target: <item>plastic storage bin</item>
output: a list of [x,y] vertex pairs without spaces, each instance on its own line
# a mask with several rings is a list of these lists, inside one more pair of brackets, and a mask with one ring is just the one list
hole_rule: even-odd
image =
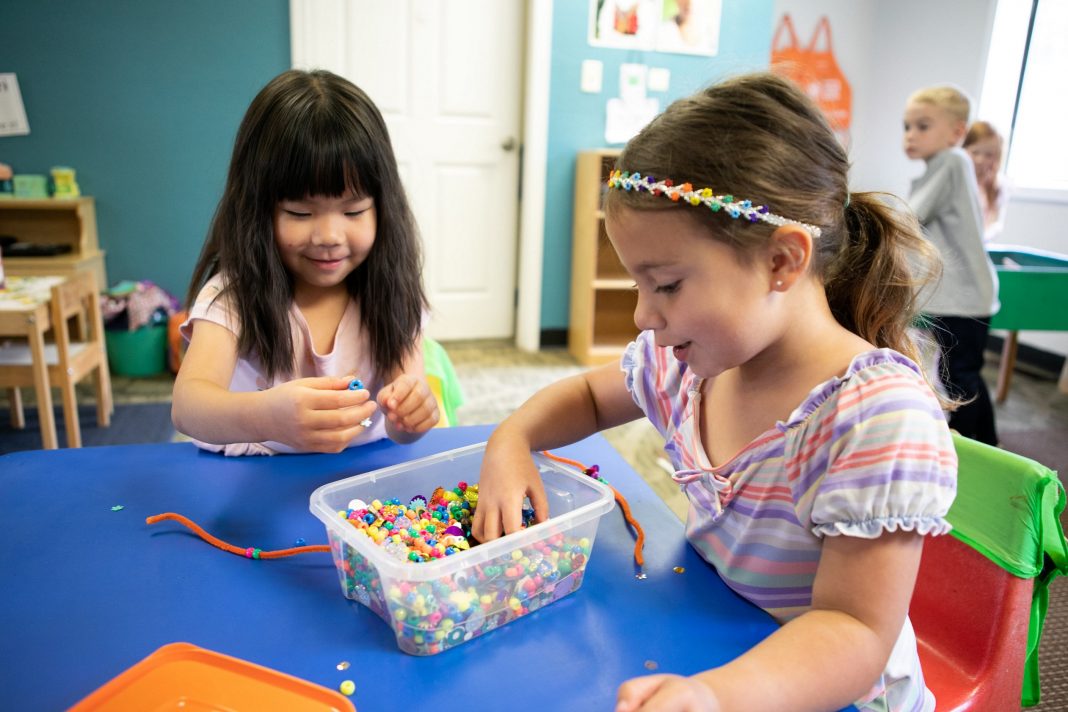
[[310,511],[325,524],[343,594],[375,611],[394,631],[399,649],[414,655],[432,655],[479,636],[553,602],[580,588],[600,518],[614,507],[614,495],[608,486],[539,454],[533,455],[548,496],[550,520],[437,560],[415,563],[395,558],[342,517],[350,500],[357,498],[368,502],[395,498],[407,503],[415,495],[429,496],[436,487],[451,488],[461,481],[476,484],[486,444],[481,443],[327,484],[312,492]]
[[105,339],[111,372],[116,375],[132,377],[152,376],[164,372],[167,367],[167,325],[146,325],[134,331],[105,330]]

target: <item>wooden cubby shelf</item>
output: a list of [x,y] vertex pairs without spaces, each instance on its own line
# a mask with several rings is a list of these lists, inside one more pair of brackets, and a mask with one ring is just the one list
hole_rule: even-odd
[[617,149],[600,149],[580,152],[577,158],[574,200],[571,299],[568,343],[570,353],[583,365],[596,365],[618,360],[627,344],[639,333],[632,319],[637,299],[632,280],[624,269],[607,237],[602,202],[608,176],[619,154]]
[[77,198],[0,199],[0,235],[14,236],[20,242],[70,245],[70,252],[53,256],[2,256],[4,270],[7,275],[71,275],[77,272],[90,272],[95,275],[98,289],[106,289],[108,285],[104,262],[105,252],[99,248],[94,198],[90,197]]

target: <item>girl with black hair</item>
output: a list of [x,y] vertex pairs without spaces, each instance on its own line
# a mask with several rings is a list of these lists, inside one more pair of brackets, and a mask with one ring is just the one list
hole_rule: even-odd
[[333,452],[388,436],[398,442],[414,441],[439,421],[438,407],[423,372],[421,327],[428,307],[422,284],[419,237],[401,182],[385,123],[371,99],[354,84],[329,72],[290,70],[271,80],[252,101],[238,131],[224,192],[193,274],[187,300],[191,307],[181,331],[190,344],[174,386],[172,416],[176,427],[203,448],[231,455],[306,451]]

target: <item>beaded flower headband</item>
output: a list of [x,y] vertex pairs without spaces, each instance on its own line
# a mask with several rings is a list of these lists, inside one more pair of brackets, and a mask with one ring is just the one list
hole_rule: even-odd
[[794,220],[769,212],[766,205],[753,206],[751,200],[737,200],[731,195],[716,195],[709,187],[695,190],[689,182],[676,187],[670,179],[657,181],[651,176],[641,176],[638,172],[630,173],[616,169],[610,174],[607,185],[611,188],[649,192],[654,196],[662,194],[674,201],[683,200],[694,206],[704,204],[714,212],[724,211],[733,218],[744,218],[751,222],[761,221],[776,226],[795,224],[805,228],[816,238],[822,234],[819,227]]

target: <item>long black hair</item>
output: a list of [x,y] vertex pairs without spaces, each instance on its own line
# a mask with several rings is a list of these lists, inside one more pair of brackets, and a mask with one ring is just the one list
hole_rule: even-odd
[[330,72],[290,70],[274,78],[253,99],[238,130],[224,191],[190,282],[186,303],[192,304],[206,281],[218,272],[224,276],[224,295],[228,293],[240,320],[239,354],[257,359],[268,380],[291,373],[294,367],[289,312],[293,296],[293,281],[274,245],[273,214],[280,200],[298,200],[315,195],[337,197],[349,191],[374,200],[377,222],[375,241],[366,259],[345,279],[348,290],[359,306],[362,322],[369,336],[372,365],[384,379],[417,347],[423,315],[428,306],[422,283],[420,239],[400,178],[385,122],[371,99],[352,83]]

